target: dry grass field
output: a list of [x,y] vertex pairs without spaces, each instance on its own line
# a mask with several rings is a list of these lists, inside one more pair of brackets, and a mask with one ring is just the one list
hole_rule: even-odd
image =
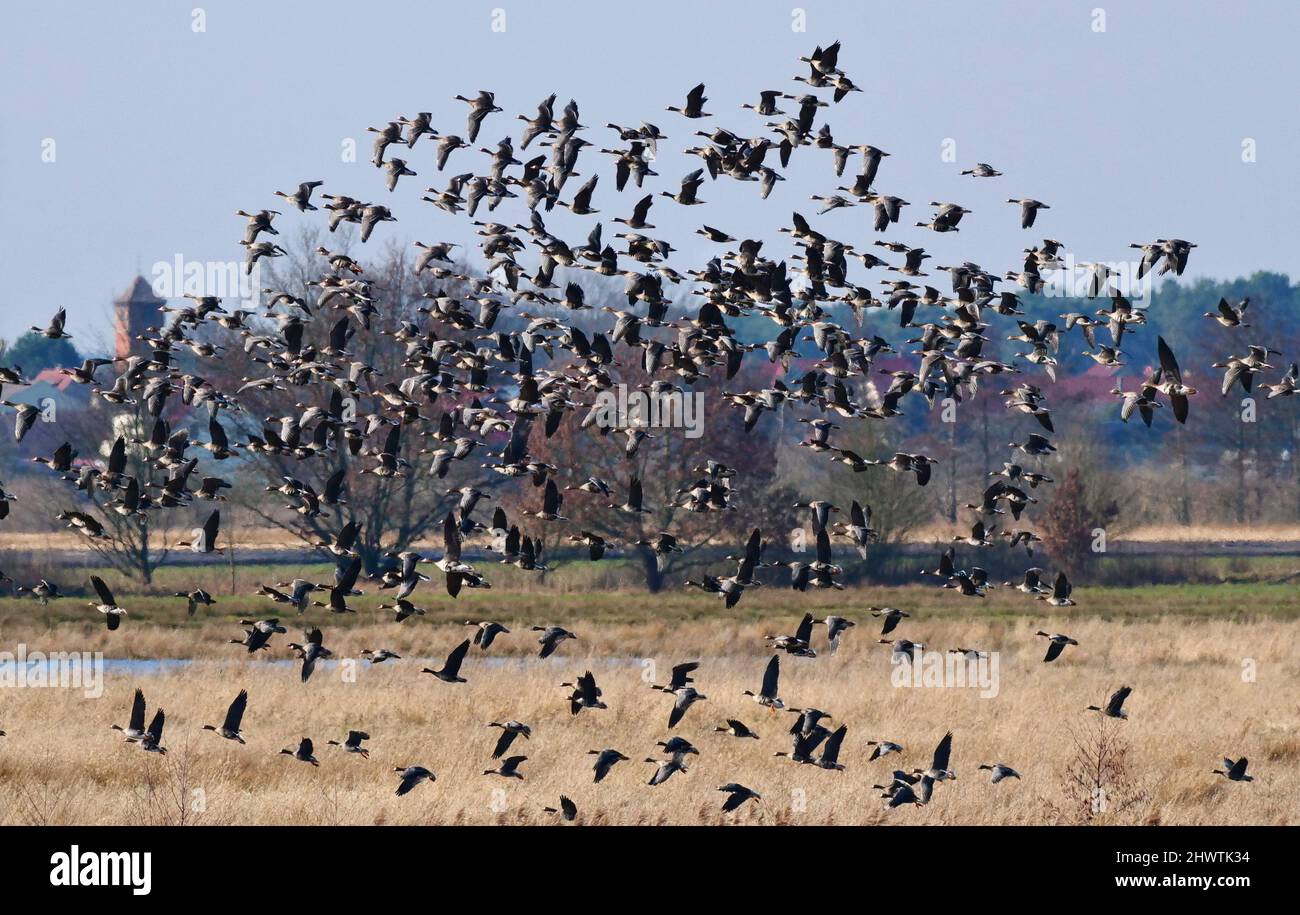
[[[765,588],[728,615],[713,598],[680,594],[511,595],[496,592],[429,601],[430,616],[398,625],[375,612],[370,594],[345,621],[316,608],[304,619],[321,626],[336,658],[356,658],[362,648],[389,648],[403,660],[322,667],[303,685],[284,645],[298,636],[296,618],[256,662],[226,642],[242,614],[275,615],[256,600],[228,598],[206,616],[185,619],[183,601],[139,597],[118,633],[108,633],[82,601],[0,601],[0,648],[103,651],[108,658],[196,658],[192,665],[159,670],[108,670],[101,699],[70,689],[0,689],[0,824],[474,824],[555,822],[542,808],[567,793],[579,806],[578,823],[1009,824],[1054,823],[1277,824],[1300,823],[1300,662],[1295,649],[1296,589],[1226,586],[1075,591],[1081,606],[1059,610],[1001,591],[978,603],[925,587],[796,596]],[[789,747],[790,713],[764,710],[741,693],[758,687],[767,657],[762,635],[792,631],[803,611],[841,613],[858,621],[836,653],[805,659],[782,655],[781,695],[788,705],[824,708],[849,728],[837,772],[773,756]],[[975,648],[998,655],[998,695],[982,699],[977,688],[893,686],[889,652],[864,607],[876,603],[903,607],[914,615],[897,632],[936,649]],[[938,739],[951,728],[956,781],[939,784],[930,805],[885,811],[877,789],[894,768],[924,768]],[[486,615],[511,626],[486,657],[474,648],[461,672],[469,682],[450,686],[418,671],[472,632],[459,621]],[[126,722],[136,686],[167,713],[165,758],[143,752],[109,727]],[[528,756],[522,781],[484,774],[498,731],[485,725],[511,717],[533,726],[533,736],[510,750]],[[671,733],[666,725],[672,698],[648,687],[684,660],[701,660],[695,684],[706,695]],[[672,733],[688,737],[701,752],[664,785],[648,787],[656,743]],[[610,708],[570,715],[559,684],[591,669]],[[240,687],[250,692],[243,747],[208,732]],[[546,661],[536,659],[532,623],[562,623],[579,635]],[[1114,722],[1084,711],[1124,683],[1133,686],[1128,721]],[[415,764],[434,770],[438,779],[398,799],[393,766]],[[1038,628],[1069,633],[1081,643],[1051,665],[1043,664]],[[723,815],[718,787],[733,780],[759,791],[763,800]],[[1253,784],[1230,783],[1211,773],[1225,755],[1250,757]],[[609,747],[628,755],[601,784],[593,784],[589,750]],[[371,733],[369,760],[326,745],[352,727]],[[1106,804],[1096,812],[1089,801],[1099,739],[1111,741],[1099,780],[1106,785]],[[315,740],[319,769],[277,753],[304,735]],[[738,717],[762,736],[755,742],[712,732],[729,717]],[[901,742],[906,752],[868,763],[866,739]],[[1024,775],[994,786],[978,764],[1004,762]]]

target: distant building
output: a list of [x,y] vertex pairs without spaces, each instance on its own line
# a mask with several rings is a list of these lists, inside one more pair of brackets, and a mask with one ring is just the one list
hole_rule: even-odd
[[52,402],[59,410],[74,410],[86,408],[91,396],[87,388],[74,382],[72,378],[63,374],[57,369],[52,368],[43,370],[33,377],[30,385],[6,387],[6,398],[15,403],[28,404],[46,409]]
[[143,276],[137,275],[128,288],[113,301],[115,332],[115,357],[120,358],[147,353],[148,347],[138,339],[150,328],[160,328],[163,324],[163,313],[161,309],[165,301],[154,293],[150,283]]

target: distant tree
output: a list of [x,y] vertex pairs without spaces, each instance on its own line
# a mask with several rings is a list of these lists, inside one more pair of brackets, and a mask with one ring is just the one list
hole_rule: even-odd
[[43,370],[50,368],[76,365],[81,362],[81,357],[73,344],[68,339],[50,339],[33,332],[28,332],[16,340],[0,354],[0,363],[7,367],[20,366],[26,376],[30,377]]
[[[330,452],[306,460],[280,455],[259,455],[256,460],[237,463],[218,475],[247,474],[247,485],[238,485],[229,498],[262,522],[320,551],[319,544],[333,539],[347,522],[356,520],[361,528],[356,547],[368,571],[383,565],[385,552],[400,552],[427,538],[440,541],[442,520],[457,501],[449,492],[466,484],[489,492],[507,479],[480,468],[480,460],[458,461],[445,480],[429,474],[430,460],[421,454],[437,446],[410,429],[401,437],[400,456],[411,464],[401,476],[381,477],[359,471],[375,466],[371,456],[352,456],[339,435]],[[366,262],[364,268],[377,308],[368,330],[353,325],[356,333],[349,345],[355,360],[374,366],[380,384],[404,377],[406,349],[392,343],[392,337],[405,323],[423,320],[417,309],[425,303],[424,294],[439,291],[454,294],[464,291],[451,280],[436,284],[428,271],[417,277],[408,256],[400,249],[391,249]],[[219,419],[233,444],[244,444],[251,435],[263,436],[265,427],[278,428],[280,417],[300,414],[304,389],[243,392],[240,396],[243,411],[221,411]],[[300,236],[285,243],[290,253],[270,272],[272,285],[316,303],[320,295],[309,283],[321,260],[314,252],[324,239],[317,230],[305,229]],[[214,333],[210,340],[224,348],[220,363],[202,366],[202,373],[222,390],[236,391],[245,379],[266,376],[269,370],[248,350],[224,333]],[[284,499],[267,493],[292,476],[322,494],[329,479],[340,470],[347,470],[345,503],[312,516],[291,510]],[[443,411],[470,400],[470,395],[449,395],[421,404],[424,414],[435,421]],[[320,346],[336,317],[327,314],[327,320],[308,322],[305,344]],[[375,396],[362,395],[344,408],[361,416],[380,410]],[[249,322],[260,333],[279,336],[275,322],[256,317]],[[309,400],[314,405],[327,406],[331,388],[323,383]],[[207,410],[196,419],[196,440],[206,440]],[[349,236],[342,234],[329,243],[346,253]],[[445,332],[443,338],[466,339],[463,333]]]
[[1094,557],[1093,543],[1096,531],[1105,529],[1119,517],[1119,504],[1113,499],[1092,501],[1081,472],[1076,468],[1071,468],[1057,485],[1054,494],[1048,503],[1042,517],[1040,534],[1048,551],[1058,565],[1072,573],[1076,572]]
[[[543,429],[534,428],[529,449],[535,456],[567,471],[580,468],[572,483],[577,486],[588,473],[606,481],[613,490],[611,498],[574,491],[566,493],[562,512],[572,521],[554,535],[539,523],[522,531],[535,537],[549,534],[555,541],[584,529],[608,539],[613,549],[638,560],[646,589],[653,594],[665,588],[670,574],[697,563],[720,547],[738,552],[753,528],[763,529],[765,539],[774,541],[773,560],[794,520],[790,507],[797,492],[777,479],[776,438],[772,431],[781,418],[766,414],[749,434],[744,432],[741,412],[723,404],[720,391],[729,385],[741,390],[761,384],[756,370],[747,366],[732,382],[708,376],[695,380],[691,391],[702,395],[704,413],[697,415],[707,433],[699,438],[688,437],[683,429],[663,426],[646,429],[649,434],[631,458],[625,454],[626,432],[615,430],[603,436],[594,428],[579,428],[588,406],[584,405],[548,439]],[[730,509],[695,513],[686,507],[680,488],[702,477],[696,470],[710,459],[737,470]],[[512,518],[522,510],[537,509],[542,490],[524,486],[504,495]],[[641,479],[646,514],[627,514],[610,511],[607,506],[625,501],[631,478]],[[650,380],[640,365],[630,361],[610,373],[632,392],[645,389]],[[665,530],[676,536],[683,553],[659,557],[645,544]],[[723,562],[713,573],[731,575],[736,564]]]
[[[83,538],[84,545],[106,565],[147,587],[152,584],[156,570],[167,560],[174,539],[197,524],[205,509],[198,507],[173,511],[151,510],[137,515],[124,515],[112,504],[123,496],[123,488],[78,490],[67,478],[42,470],[34,472],[39,504],[45,505],[50,519],[63,509],[90,513],[104,525],[106,539]],[[127,446],[124,476],[135,480],[142,493],[156,494],[155,488],[167,476],[151,463],[138,441],[147,439],[155,421],[138,405],[108,413],[103,407],[61,412],[57,422],[43,426],[40,453],[48,453],[61,442],[68,442],[83,459],[104,466],[115,439],[122,436]],[[175,422],[179,407],[164,414]]]

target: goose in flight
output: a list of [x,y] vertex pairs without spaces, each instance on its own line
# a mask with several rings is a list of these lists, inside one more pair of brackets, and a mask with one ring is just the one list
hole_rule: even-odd
[[383,610],[391,610],[394,614],[394,621],[400,623],[414,615],[425,615],[427,609],[415,606],[410,600],[402,598],[396,598],[392,605],[380,604],[378,609]]
[[217,550],[216,541],[219,532],[220,518],[220,510],[214,510],[209,515],[201,528],[194,529],[192,540],[177,543],[177,547],[187,548],[196,553],[211,553]]
[[141,748],[147,752],[156,753],[163,755],[167,754],[167,749],[161,745],[165,720],[165,713],[160,707],[156,712],[148,728],[143,736],[139,741]]
[[640,477],[632,476],[629,482],[627,500],[621,505],[609,504],[608,507],[630,514],[649,513],[650,509],[645,508],[643,504],[642,483]]
[[[1157,347],[1160,366],[1156,379],[1155,388],[1170,397],[1170,403],[1175,419],[1182,424],[1186,423],[1189,410],[1189,396],[1197,393],[1196,389],[1184,384],[1180,368],[1174,353],[1162,337],[1157,337]],[[1225,376],[1224,389],[1225,394],[1231,382]],[[1248,392],[1250,385],[1245,385]],[[1230,368],[1229,377],[1233,374]]]
[[861,559],[866,559],[869,544],[876,541],[880,533],[871,527],[871,519],[872,511],[870,506],[864,506],[856,500],[852,500],[850,511],[850,522],[846,524],[838,522],[832,526],[832,531],[838,535],[846,537],[852,541]]
[[543,633],[538,640],[541,647],[538,657],[544,659],[551,656],[563,641],[578,638],[575,634],[559,626],[544,627],[540,626],[533,626],[530,630]]
[[1003,173],[995,169],[986,163],[977,163],[975,168],[963,170],[959,173],[964,176],[969,175],[978,178],[984,178],[1001,176]]
[[665,110],[681,114],[686,118],[695,119],[712,116],[711,114],[703,111],[703,105],[709,100],[705,96],[705,83],[700,83],[690,90],[686,98],[685,107],[668,106]]
[[842,744],[847,732],[847,725],[842,725],[832,732],[826,740],[821,753],[815,764],[821,768],[831,770],[842,771],[845,767],[837,761]]
[[[867,610],[872,616],[884,620],[880,634],[882,636],[887,635],[893,631],[902,619],[909,618],[910,614],[897,608],[889,608],[871,607]],[[947,560],[951,567],[951,549],[943,554]]]
[[1084,710],[1097,711],[1108,717],[1120,719],[1127,719],[1127,713],[1122,706],[1133,689],[1128,686],[1122,686],[1111,695],[1105,707],[1089,706]]
[[502,733],[498,739],[492,754],[492,758],[497,759],[502,757],[518,736],[523,736],[526,740],[531,738],[531,728],[527,725],[515,720],[509,720],[503,723],[491,722],[488,726],[502,729]]
[[1300,379],[1300,366],[1293,362],[1289,364],[1286,374],[1275,384],[1261,386],[1268,391],[1265,399],[1272,399],[1279,396],[1292,396],[1296,393]]
[[1230,356],[1223,362],[1212,363],[1210,367],[1224,369],[1225,373],[1220,392],[1226,397],[1233,384],[1239,382],[1244,392],[1250,394],[1256,373],[1273,366],[1266,361],[1269,354],[1277,352],[1261,345],[1250,345],[1246,357]]
[[502,760],[498,768],[484,770],[483,775],[497,775],[507,778],[515,778],[521,780],[525,779],[523,774],[518,771],[518,767],[527,760],[526,756],[517,755],[508,757]]
[[749,800],[761,800],[761,795],[755,791],[741,784],[733,782],[721,786],[717,790],[727,793],[728,797],[724,801],[722,807],[723,812],[731,812],[737,809]]
[[759,735],[755,733],[741,721],[737,719],[726,719],[727,727],[714,727],[713,731],[716,733],[725,733],[738,738],[746,738],[759,739]]
[[216,732],[225,739],[236,741],[241,744],[245,743],[240,726],[246,708],[248,696],[247,690],[241,690],[229,706],[223,723],[220,727],[209,725],[203,725],[202,729]]
[[626,761],[630,758],[613,748],[608,748],[601,750],[589,750],[587,755],[595,755],[597,758],[593,766],[595,783],[599,783],[605,778],[616,763],[622,761]]
[[597,685],[594,676],[590,671],[586,671],[583,675],[579,676],[575,683],[563,683],[562,686],[573,688],[569,698],[570,714],[576,716],[583,708],[600,709],[607,709],[605,702],[601,699],[602,691]]
[[744,690],[743,695],[751,697],[760,705],[773,709],[784,709],[785,705],[782,699],[778,696],[779,685],[778,684],[780,671],[779,664],[779,655],[774,655],[769,661],[765,669],[760,690],[757,694],[749,690]]
[[1074,606],[1076,602],[1071,599],[1072,586],[1064,572],[1058,572],[1053,584],[1051,594],[1037,594],[1036,599],[1044,601],[1053,606]]
[[323,185],[323,181],[311,181],[301,182],[295,191],[290,193],[275,190],[274,195],[292,203],[300,212],[316,211],[317,207],[310,202],[313,190]]
[[269,649],[269,640],[274,633],[286,633],[286,629],[280,625],[278,619],[272,618],[263,620],[253,620],[241,619],[239,624],[250,627],[244,630],[245,638],[241,640],[235,639],[229,639],[227,643],[243,645],[247,648],[249,655],[260,649]]
[[476,626],[476,631],[473,637],[473,643],[478,646],[481,650],[486,651],[490,648],[496,638],[500,634],[509,634],[510,630],[500,623],[489,620],[474,621],[467,619],[463,625]]
[[127,742],[136,742],[142,740],[146,734],[145,727],[146,704],[144,695],[141,689],[137,688],[134,693],[131,712],[127,728],[114,724],[110,728],[122,732]]
[[1154,417],[1154,410],[1165,406],[1154,397],[1158,389],[1154,384],[1149,382],[1142,385],[1139,389],[1132,391],[1125,391],[1118,384],[1110,393],[1121,398],[1121,406],[1120,413],[1122,421],[1127,423],[1136,410],[1149,428]]
[[889,799],[885,808],[890,809],[909,804],[920,807],[928,804],[932,795],[935,779],[925,774],[914,784],[896,783],[892,790],[888,790],[881,796]]
[[794,635],[765,635],[764,639],[770,643],[772,647],[800,657],[814,658],[816,654],[810,646],[812,627],[814,622],[811,613],[806,613],[798,626]]
[[544,812],[552,814],[559,814],[565,822],[572,822],[576,819],[577,813],[577,806],[567,795],[560,795],[559,802],[559,808],[547,807],[542,808]]
[[297,747],[293,749],[283,749],[279,751],[279,755],[289,755],[298,760],[304,762],[309,763],[314,767],[319,767],[319,763],[313,754],[313,744],[310,738],[303,737]]
[[814,620],[814,625],[825,625],[827,629],[827,639],[833,654],[838,648],[839,640],[841,636],[857,624],[853,621],[837,615],[830,615],[822,620]]
[[15,409],[15,440],[21,442],[32,428],[41,414],[41,409],[34,405],[18,403],[5,400],[0,403]]
[[881,740],[883,741],[869,740],[865,744],[872,747],[872,751],[868,761],[872,761],[896,752],[903,752],[904,747],[896,742]]
[[306,683],[314,671],[317,662],[322,658],[332,657],[332,652],[323,646],[323,634],[319,628],[313,628],[305,632],[307,641],[305,645],[291,642],[288,647],[303,661],[300,676],[301,682]]
[[697,198],[697,193],[703,182],[703,169],[697,169],[684,176],[681,180],[679,190],[675,195],[666,191],[660,191],[661,195],[687,206],[701,205],[706,202]]
[[59,586],[43,579],[30,587],[19,585],[13,589],[15,594],[21,594],[25,591],[31,591],[32,596],[40,601],[40,606],[47,607],[52,600],[56,600],[62,597]]
[[1014,769],[1001,763],[997,763],[992,765],[982,764],[978,766],[978,770],[986,770],[991,772],[991,783],[996,784],[1007,778],[1012,778],[1021,779],[1021,775]]
[[431,782],[436,780],[435,774],[423,766],[406,766],[408,767],[397,766],[393,768],[394,772],[400,773],[400,781],[395,791],[395,795],[400,796],[407,794],[420,783],[427,780]]
[[923,652],[925,648],[925,644],[905,639],[878,639],[878,643],[892,645],[891,652],[891,664],[910,663],[917,658],[918,653]]
[[328,740],[326,745],[343,747],[344,752],[359,754],[363,758],[369,758],[369,750],[362,746],[362,742],[371,738],[367,732],[350,729],[344,741]]
[[1234,761],[1226,756],[1223,760],[1225,770],[1212,770],[1213,774],[1219,774],[1232,781],[1247,782],[1253,781],[1253,777],[1246,774],[1248,759],[1244,756]]
[[675,754],[666,760],[657,760],[653,758],[647,758],[643,761],[656,764],[657,768],[647,784],[651,786],[657,786],[667,781],[673,775],[678,772],[687,772],[688,770],[680,754]]
[[117,605],[112,592],[100,576],[91,576],[91,583],[98,597],[98,603],[90,602],[90,606],[94,607],[100,612],[105,614],[107,628],[110,632],[118,629],[122,617],[126,615],[126,610]]
[[1042,568],[1033,567],[1025,571],[1022,581],[1018,583],[1010,582],[1004,582],[1004,586],[1013,587],[1017,590],[1027,594],[1036,595],[1042,594],[1046,589],[1041,583],[1041,576],[1043,572]]
[[467,139],[471,143],[475,142],[482,123],[489,114],[505,110],[495,104],[495,93],[481,89],[473,99],[457,94],[454,99],[465,102],[471,107],[467,117]]
[[443,682],[450,683],[466,683],[466,679],[460,676],[459,671],[470,646],[470,640],[466,639],[459,644],[446,658],[441,668],[435,669],[424,667],[421,672],[431,674]]
[[173,596],[187,598],[187,615],[193,617],[198,606],[201,605],[206,607],[214,605],[216,602],[210,593],[201,588],[196,588],[189,592],[178,592]]
[[691,674],[700,667],[698,660],[678,664],[673,666],[669,683],[663,686],[652,684],[650,688],[666,692],[674,693],[694,682]]
[[1244,321],[1245,313],[1250,301],[1249,297],[1243,299],[1238,306],[1232,306],[1225,298],[1221,297],[1218,304],[1216,312],[1205,312],[1203,316],[1215,319],[1220,325],[1229,328],[1252,326]]
[[1008,199],[1008,203],[1019,205],[1021,209],[1021,225],[1022,229],[1027,229],[1033,226],[1038,210],[1051,208],[1048,205],[1031,198],[1023,198],[1021,199]]
[[1053,453],[1057,450],[1047,438],[1037,433],[1030,433],[1024,443],[1010,442],[1007,446],[1019,450],[1028,455],[1045,455]]
[[1062,634],[1050,634],[1040,630],[1035,635],[1049,639],[1047,651],[1043,659],[1044,663],[1053,661],[1060,656],[1067,645],[1077,646],[1079,643],[1074,639]]
[[684,686],[672,691],[676,698],[669,715],[668,728],[674,728],[680,722],[689,708],[698,701],[708,699],[706,695],[699,693],[693,686]]
[[950,769],[950,760],[952,741],[952,732],[948,731],[936,747],[930,768],[926,770],[915,769],[913,773],[937,781],[941,781],[956,778],[956,773]]
[[32,326],[30,331],[51,340],[70,339],[71,335],[66,333],[64,329],[66,322],[66,308],[60,308],[53,316],[46,327]]

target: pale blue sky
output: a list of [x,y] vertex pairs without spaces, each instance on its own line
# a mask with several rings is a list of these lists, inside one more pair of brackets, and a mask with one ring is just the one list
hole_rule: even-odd
[[[465,224],[418,201],[420,191],[470,166],[469,152],[459,151],[441,176],[432,168],[432,146],[417,146],[410,165],[419,173],[389,195],[369,159],[367,126],[430,109],[442,131],[464,134],[465,106],[451,97],[491,88],[506,111],[488,118],[477,145],[493,145],[550,91],[579,100],[588,140],[610,146],[606,122],[653,121],[669,136],[647,189],[672,189],[699,161],[677,153],[704,122],[757,136],[762,120],[738,107],[766,87],[800,91],[798,55],[839,38],[842,68],[866,91],[823,113],[839,142],[870,142],[890,152],[877,186],[915,203],[951,199],[974,210],[957,234],[941,236],[914,228],[888,234],[935,253],[935,263],[970,258],[1000,272],[1015,264],[1020,249],[1050,234],[1084,260],[1116,260],[1128,255],[1126,243],[1176,235],[1199,243],[1188,274],[1227,277],[1263,268],[1300,275],[1294,230],[1286,223],[1300,190],[1300,66],[1294,52],[1300,5],[1292,2],[1187,3],[1143,2],[806,2],[807,33],[791,31],[792,2],[455,2],[187,2],[69,3],[7,2],[0,60],[0,245],[9,266],[0,309],[0,334],[11,338],[63,304],[70,310],[69,328],[81,345],[106,338],[109,298],[156,261],[238,259],[243,226],[234,209],[284,208],[270,192],[322,178],[327,189],[391,204],[400,222],[379,228],[368,245],[466,239]],[[759,202],[753,184],[707,183],[700,196],[716,206],[684,208],[660,198],[652,212],[655,233],[683,248],[685,264],[717,250],[690,232],[702,222],[776,244],[792,210],[816,213],[807,195],[835,187],[829,153],[803,148],[769,201]],[[579,171],[603,174],[594,202],[610,234],[612,216],[627,215],[637,196],[614,193],[609,159],[586,150]],[[817,226],[847,241],[869,241],[869,210],[831,212]],[[713,119],[694,123],[662,110],[704,80]],[[1009,196],[1049,202],[1035,230],[1021,233]],[[547,225],[577,242],[591,223],[557,211]],[[976,161],[991,162],[1007,177],[981,183],[956,174]],[[341,162],[341,142],[356,137],[358,162]],[[944,138],[956,141],[957,164],[940,161]],[[491,31],[491,10],[506,10],[506,32]],[[206,11],[206,32],[192,32],[191,9]],[[525,210],[518,201],[496,215],[520,222]],[[1244,138],[1257,144],[1257,162],[1241,162]],[[56,141],[56,162],[42,162],[44,139]],[[1105,9],[1105,33],[1093,31],[1093,9]],[[913,206],[904,223],[928,218],[925,206]]]

